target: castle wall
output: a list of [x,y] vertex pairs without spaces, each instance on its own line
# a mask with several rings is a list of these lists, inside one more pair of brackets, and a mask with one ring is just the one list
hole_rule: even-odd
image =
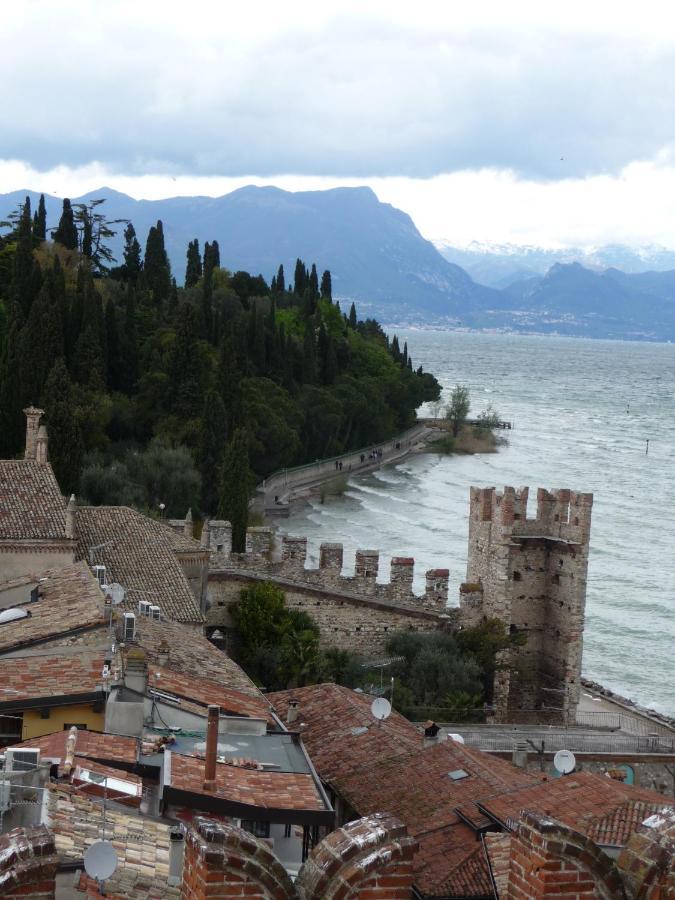
[[210,608],[206,615],[207,634],[213,627],[228,630],[233,627],[228,611],[231,603],[238,600],[242,589],[265,580],[273,580],[284,590],[287,607],[308,613],[320,628],[321,644],[368,655],[382,653],[391,634],[403,630],[429,632],[444,628],[456,628],[460,611],[451,609],[442,615],[422,609],[417,610],[400,608],[373,598],[355,598],[336,591],[286,582],[264,574],[223,572],[212,575],[209,584]]

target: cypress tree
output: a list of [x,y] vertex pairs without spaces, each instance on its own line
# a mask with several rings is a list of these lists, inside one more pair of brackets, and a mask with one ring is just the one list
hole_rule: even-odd
[[74,219],[74,215],[70,200],[64,197],[62,214],[57,228],[53,235],[54,241],[71,250],[76,250],[78,247],[78,234]]
[[309,279],[309,286],[310,297],[313,307],[319,298],[319,284],[316,266],[313,262]]
[[120,342],[120,389],[129,395],[134,392],[138,378],[139,355],[137,330],[135,293],[129,286],[126,297],[123,327]]
[[285,280],[284,269],[282,263],[279,267],[276,278],[276,283],[278,293],[284,293],[286,289]]
[[325,270],[322,275],[320,291],[321,298],[332,302],[332,282],[330,270]]
[[18,304],[12,303],[10,307],[10,319],[0,361],[0,458],[11,458],[20,451],[23,444],[25,432],[25,422],[22,410],[24,405],[23,385],[21,375],[22,345],[22,315]]
[[304,263],[298,258],[296,261],[294,279],[294,290],[297,295],[302,297],[307,286],[307,272]]
[[407,367],[409,362],[408,351],[407,342],[408,341],[404,342],[404,347],[403,351],[402,360],[403,365]]
[[46,239],[46,210],[44,194],[41,194],[39,200],[38,209],[35,214],[33,222],[33,235],[36,240],[43,241]]
[[204,515],[211,516],[216,514],[219,506],[223,456],[227,440],[227,421],[225,408],[220,394],[215,390],[210,390],[206,395],[202,415],[202,422],[199,451],[199,463],[201,475],[201,510]]
[[302,365],[302,382],[308,384],[314,384],[317,380],[317,368],[315,338],[313,323],[311,319],[306,322],[305,331],[303,342]]
[[124,248],[123,252],[124,262],[123,266],[125,278],[130,284],[135,284],[142,270],[141,252],[141,248],[137,238],[135,230],[132,224],[128,223],[124,232]]
[[190,304],[184,303],[179,310],[179,322],[170,362],[169,379],[169,398],[172,405],[172,410],[176,415],[195,419],[202,404],[202,388],[200,378],[200,364],[196,318],[194,309]]
[[352,329],[356,330],[357,326],[357,316],[355,306],[356,305],[352,302],[349,313],[348,324]]
[[107,383],[110,390],[115,391],[120,389],[122,378],[121,370],[122,366],[120,338],[117,320],[117,313],[113,300],[108,298],[105,308],[105,320],[107,363],[106,369]]
[[49,270],[37,298],[32,305],[23,331],[22,342],[21,372],[24,395],[30,403],[41,404],[46,381],[54,361],[64,355],[64,312],[63,301],[54,271]]
[[22,208],[18,224],[17,245],[14,258],[12,285],[12,291],[14,298],[19,305],[23,316],[27,316],[34,298],[37,294],[35,288],[39,289],[34,280],[36,272],[39,268],[34,260],[30,200],[27,196]]
[[218,386],[224,405],[226,417],[226,429],[228,434],[232,434],[242,419],[242,374],[238,356],[236,352],[234,341],[230,334],[226,334],[221,341],[217,374]]
[[202,276],[202,263],[199,248],[199,243],[197,239],[192,240],[188,243],[185,281],[185,288],[194,287]]
[[46,383],[44,404],[49,437],[49,458],[60,488],[64,494],[70,494],[77,490],[83,453],[83,442],[74,407],[74,391],[64,361],[61,356],[53,364]]
[[397,362],[401,362],[401,353],[398,338],[395,334],[391,342],[390,351],[393,358]]
[[245,552],[246,540],[246,530],[248,522],[249,495],[255,481],[249,465],[248,437],[244,428],[238,428],[226,448],[223,460],[222,473],[222,484],[219,509],[219,516],[229,521],[232,527],[232,551],[240,553]]
[[147,285],[151,292],[154,302],[158,305],[169,298],[171,287],[171,274],[169,262],[165,247],[162,221],[158,219],[156,226],[152,226],[149,231],[146,246],[144,261],[144,272]]

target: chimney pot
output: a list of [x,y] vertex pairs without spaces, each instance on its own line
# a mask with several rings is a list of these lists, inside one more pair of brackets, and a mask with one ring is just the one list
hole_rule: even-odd
[[297,719],[299,715],[299,708],[300,702],[296,699],[290,699],[286,719],[287,724],[293,724]]

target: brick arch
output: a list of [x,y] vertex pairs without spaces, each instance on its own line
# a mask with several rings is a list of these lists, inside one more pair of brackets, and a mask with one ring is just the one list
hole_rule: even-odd
[[317,845],[301,868],[296,883],[297,897],[301,900],[351,900],[366,892],[368,897],[389,900],[396,898],[410,898],[413,879],[413,858],[418,846],[417,840],[408,836],[406,826],[392,816],[381,812],[349,823],[330,834]]
[[638,830],[634,832],[620,854],[617,863],[630,897],[640,900],[647,900],[658,897],[662,900],[668,900],[675,897],[675,808],[668,808],[648,817]]
[[0,897],[12,898],[16,896],[53,898],[55,889],[55,877],[58,861],[55,850],[54,838],[43,825],[26,828],[17,828],[6,834],[0,836]]
[[181,895],[182,900],[205,900],[210,897],[245,896],[250,900],[295,900],[296,892],[289,875],[264,841],[234,825],[196,816],[187,835]]
[[[622,900],[626,895],[620,873],[613,860],[590,839],[556,820],[533,812],[523,812],[512,839],[508,898],[538,898],[570,892],[578,898],[600,898],[604,900]],[[528,888],[523,892],[524,884]]]

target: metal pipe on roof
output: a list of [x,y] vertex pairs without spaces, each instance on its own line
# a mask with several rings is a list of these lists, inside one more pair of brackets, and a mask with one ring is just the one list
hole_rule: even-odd
[[208,705],[205,759],[205,770],[203,787],[205,791],[215,791],[216,785],[216,764],[218,741],[218,736],[220,709],[219,705]]

